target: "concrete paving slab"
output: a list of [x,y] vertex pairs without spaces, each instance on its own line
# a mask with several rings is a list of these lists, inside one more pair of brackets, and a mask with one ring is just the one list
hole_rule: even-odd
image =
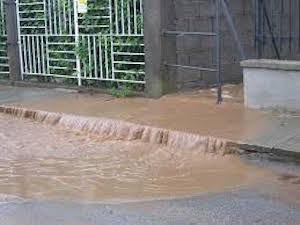
[[277,113],[275,116],[271,113],[266,115],[268,120],[269,120],[268,125],[261,129],[258,133],[253,136],[249,136],[245,141],[249,143],[261,146],[277,149],[283,149],[287,151],[293,152],[300,153],[300,117],[296,115],[288,115],[284,116]]
[[45,99],[57,97],[67,96],[68,94],[73,93],[74,95],[74,91],[70,91],[66,89],[56,88],[58,89],[34,88],[21,87],[11,86],[6,86],[0,85],[0,104],[20,103],[30,101],[40,100]]

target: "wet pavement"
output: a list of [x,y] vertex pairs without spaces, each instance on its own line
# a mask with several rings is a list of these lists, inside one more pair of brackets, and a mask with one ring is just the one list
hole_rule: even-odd
[[0,224],[11,225],[89,225],[251,225],[255,224],[262,225],[298,225],[300,222],[300,213],[293,204],[282,203],[275,200],[270,195],[249,191],[234,191],[230,192],[186,199],[175,200],[117,204],[90,204],[70,203],[48,202],[34,202],[30,201],[26,202],[5,203],[0,205]]
[[[207,95],[202,96],[202,93],[195,92],[189,93],[168,95],[158,100],[138,97],[136,98],[115,98],[109,95],[97,94],[93,95],[63,92],[61,90],[32,88],[22,88],[14,87],[11,89],[6,87],[0,86],[0,104],[11,104],[36,109],[53,112],[61,112],[84,116],[101,117],[124,120],[134,123],[169,129],[182,131],[231,139],[239,139],[255,133],[264,122],[261,113],[253,110],[245,110],[241,103],[230,99],[222,105],[216,105],[216,101],[215,97]],[[14,96],[23,96],[16,100]]]
[[225,100],[222,105],[216,105],[215,94],[215,89],[203,91],[195,91],[169,95],[157,100],[142,98],[131,98],[119,99],[108,95],[98,94],[80,94],[61,89],[47,89],[33,88],[11,87],[0,86],[0,104],[10,104],[48,111],[55,112],[62,112],[85,116],[103,117],[128,121],[130,122],[203,135],[208,135],[254,145],[267,147],[271,149],[276,148],[285,150],[291,153],[300,153],[300,113],[276,112],[249,110],[245,109],[243,104],[241,86],[224,86],[224,92]]
[[37,101],[43,99],[47,99],[55,97],[64,96],[66,96],[69,92],[69,94],[73,93],[67,90],[59,89],[52,89],[32,88],[20,87],[6,86],[0,85],[0,104],[4,104],[15,103],[25,102],[29,100],[32,101]]

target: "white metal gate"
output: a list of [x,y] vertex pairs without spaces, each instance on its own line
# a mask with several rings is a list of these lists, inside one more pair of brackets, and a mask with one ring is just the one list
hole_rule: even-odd
[[23,78],[26,79],[33,76],[38,77],[43,76],[56,78],[77,79],[80,86],[83,80],[94,80],[139,83],[144,84],[144,65],[143,22],[143,4],[142,0],[88,0],[88,13],[84,14],[78,13],[77,5],[79,0],[19,0],[18,7],[20,38],[21,46],[21,66]]
[[9,73],[8,57],[7,52],[7,44],[6,25],[6,19],[4,5],[3,0],[0,0],[0,73],[1,77],[3,76],[8,79]]

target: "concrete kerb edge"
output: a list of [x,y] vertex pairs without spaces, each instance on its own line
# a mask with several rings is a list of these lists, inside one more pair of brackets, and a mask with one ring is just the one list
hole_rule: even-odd
[[[92,87],[74,86],[70,87],[65,85],[61,85],[48,83],[44,83],[25,81],[14,81],[4,80],[0,80],[0,85],[14,86],[19,87],[26,87],[39,88],[54,89],[59,90],[59,89],[63,90],[64,89],[68,91],[69,92],[74,91],[72,92],[91,94],[95,93],[96,94],[102,94],[111,95],[111,93],[109,89],[91,88]],[[148,95],[144,92],[134,92],[134,96],[139,97],[145,97]]]
[[246,143],[230,141],[228,143],[229,148],[234,152],[240,154],[249,154],[254,153],[272,155],[276,156],[289,161],[293,161],[300,162],[300,152],[297,152],[291,151],[287,149],[270,147],[266,146],[257,145],[257,144]]

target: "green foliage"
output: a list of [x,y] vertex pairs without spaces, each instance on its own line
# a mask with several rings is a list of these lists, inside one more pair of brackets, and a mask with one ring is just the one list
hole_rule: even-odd
[[136,95],[136,90],[133,89],[129,86],[125,85],[123,89],[119,89],[114,87],[110,89],[110,94],[118,98],[133,97]]

